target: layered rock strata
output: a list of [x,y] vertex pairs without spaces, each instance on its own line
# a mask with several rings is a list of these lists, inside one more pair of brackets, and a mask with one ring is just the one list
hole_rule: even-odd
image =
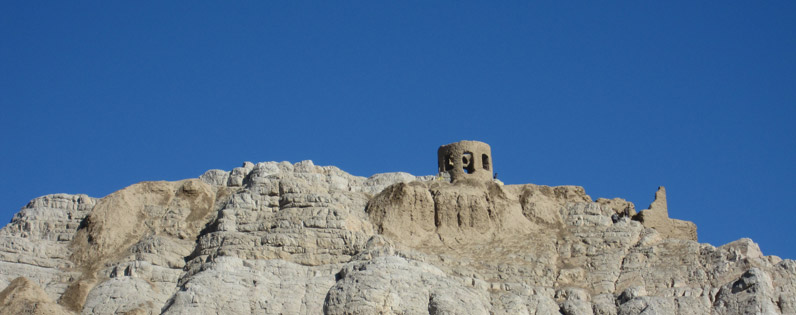
[[320,167],[306,161],[294,164],[285,162],[247,163],[231,171],[212,170],[195,179],[172,182],[148,182],[136,184],[99,199],[81,195],[48,195],[29,202],[0,233],[0,313],[125,314],[578,314],[796,314],[796,262],[763,255],[752,240],[742,239],[719,247],[697,243],[689,227],[667,230],[666,221],[656,217],[665,207],[665,195],[637,215],[633,204],[618,198],[593,200],[578,186],[503,185],[491,180],[459,180],[453,184],[433,176],[417,177],[404,173],[377,174],[368,178],[353,176],[333,167]]

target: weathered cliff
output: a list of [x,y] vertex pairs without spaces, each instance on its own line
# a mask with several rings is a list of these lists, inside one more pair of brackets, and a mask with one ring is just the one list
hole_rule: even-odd
[[560,314],[796,314],[796,262],[763,255],[752,240],[742,239],[719,247],[697,243],[693,223],[667,218],[664,190],[650,208],[636,214],[634,205],[618,198],[593,200],[578,186],[503,185],[491,180],[460,180],[453,184],[433,176],[417,177],[404,173],[377,174],[368,178],[353,176],[333,167],[320,167],[306,161],[294,164],[284,162],[248,163],[231,171],[211,170],[198,178],[174,182],[148,182],[136,184],[99,199],[81,195],[48,195],[29,202],[0,233],[0,300],[0,313],[173,314]]

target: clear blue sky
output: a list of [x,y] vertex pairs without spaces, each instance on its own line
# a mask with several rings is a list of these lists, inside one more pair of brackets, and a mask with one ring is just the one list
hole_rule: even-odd
[[657,185],[667,186],[670,216],[698,224],[700,241],[718,245],[749,236],[767,253],[795,259],[796,173],[796,1],[696,2],[692,1],[552,2],[373,1],[315,2],[273,1],[209,3],[204,1],[131,3],[67,1],[50,2],[6,1],[0,4],[0,147],[0,221],[5,222],[32,198],[49,193],[85,193],[98,198],[139,181],[193,178],[212,168],[231,169],[246,161],[312,160],[319,165],[335,165],[358,176],[398,170],[420,175],[436,173],[436,148],[465,138],[491,143],[495,170],[504,182],[583,186],[592,197],[625,197],[642,210],[652,201]]

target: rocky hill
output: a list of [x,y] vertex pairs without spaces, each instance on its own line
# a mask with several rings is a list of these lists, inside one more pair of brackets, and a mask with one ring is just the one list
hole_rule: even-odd
[[796,262],[762,254],[754,242],[746,238],[718,247],[696,242],[696,228],[692,223],[668,218],[663,188],[649,209],[637,213],[633,204],[621,199],[591,199],[580,186],[505,185],[494,179],[460,179],[432,176],[417,177],[404,173],[379,174],[366,178],[351,175],[333,166],[321,167],[307,161],[292,164],[284,162],[247,163],[230,171],[210,170],[198,178],[172,182],[142,182],[97,199],[84,195],[49,194],[29,202],[0,233],[0,307],[1,314],[528,314],[796,314]]

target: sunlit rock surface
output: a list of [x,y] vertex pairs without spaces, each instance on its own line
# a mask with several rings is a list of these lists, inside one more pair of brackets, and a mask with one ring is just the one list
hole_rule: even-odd
[[593,200],[578,186],[505,185],[493,180],[460,180],[453,184],[437,176],[416,177],[406,173],[377,174],[368,178],[353,176],[335,167],[320,167],[306,161],[293,164],[285,162],[247,163],[230,171],[212,170],[195,179],[172,182],[147,182],[136,184],[99,199],[81,195],[52,194],[30,201],[0,233],[0,302],[0,314],[27,312],[37,314],[251,314],[746,314],[796,314],[796,262],[763,255],[755,242],[745,238],[719,247],[696,242],[696,227],[690,222],[668,218],[663,190],[650,208],[637,214],[633,204],[618,198]]

